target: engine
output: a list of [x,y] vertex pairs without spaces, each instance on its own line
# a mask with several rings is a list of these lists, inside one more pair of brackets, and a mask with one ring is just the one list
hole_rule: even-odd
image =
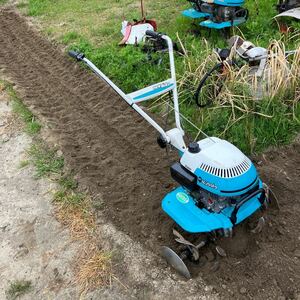
[[171,174],[172,178],[182,186],[186,188],[191,195],[196,201],[199,208],[205,208],[212,212],[219,213],[225,208],[229,206],[235,205],[240,197],[232,198],[234,197],[222,197],[215,194],[209,192],[201,188],[197,183],[198,180],[196,175],[195,175],[182,166],[180,163],[175,163],[171,168]]
[[200,12],[207,13],[211,15],[212,16],[212,20],[217,23],[220,23],[228,21],[232,21],[237,18],[243,17],[247,18],[248,16],[248,10],[238,6],[232,6],[220,5],[212,3],[209,3],[205,1],[201,0],[189,0],[192,4],[194,9]]
[[191,143],[186,151],[183,155],[180,161],[171,166],[171,177],[182,186],[192,197],[196,201],[196,205],[200,208],[204,208],[211,212],[218,213],[227,207],[234,206],[247,196],[259,189],[259,184],[256,171],[250,160],[239,150],[234,146],[226,141],[215,138],[209,138],[196,143]]

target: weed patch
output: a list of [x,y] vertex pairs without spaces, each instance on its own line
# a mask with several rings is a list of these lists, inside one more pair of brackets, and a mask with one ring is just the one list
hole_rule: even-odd
[[9,0],[0,0],[0,6],[6,4],[8,1]]
[[58,177],[61,176],[63,170],[64,164],[64,160],[62,157],[58,157],[56,151],[47,149],[47,147],[41,143],[36,143],[38,144],[33,144],[28,151],[28,152],[30,159],[31,163],[32,162],[36,169],[36,177],[39,178],[46,176],[54,176]]
[[6,291],[7,297],[9,300],[13,300],[17,299],[22,296],[29,292],[32,288],[32,286],[31,281],[20,280],[22,281],[18,281],[12,282],[8,290]]
[[3,81],[1,81],[2,84],[4,88],[8,94],[12,102],[13,113],[14,112],[16,114],[21,118],[25,125],[25,130],[28,134],[32,136],[35,135],[40,132],[41,128],[40,124],[32,113],[21,100],[18,96],[12,85],[7,82]]
[[27,167],[30,163],[30,161],[28,160],[22,160],[19,165],[19,168],[22,169]]

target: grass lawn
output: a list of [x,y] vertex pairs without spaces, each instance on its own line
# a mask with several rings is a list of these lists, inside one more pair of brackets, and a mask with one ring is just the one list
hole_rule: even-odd
[[[233,105],[223,105],[216,103],[211,107],[199,110],[194,103],[192,95],[195,88],[195,84],[207,69],[203,69],[201,74],[195,75],[200,66],[215,47],[226,47],[226,42],[219,32],[213,31],[210,36],[207,31],[201,29],[201,36],[195,36],[191,31],[192,26],[190,21],[181,16],[180,12],[189,6],[188,2],[183,0],[163,1],[146,1],[145,5],[148,18],[154,18],[158,21],[159,31],[167,33],[178,43],[178,36],[188,52],[188,57],[176,56],[176,64],[179,81],[185,83],[180,86],[181,101],[181,112],[208,134],[228,139],[247,153],[259,152],[271,145],[277,145],[289,143],[300,129],[300,107],[296,98],[295,86],[290,90],[281,90],[274,98],[258,101],[248,98]],[[131,20],[140,18],[140,0],[115,0],[111,1],[95,0],[66,0],[62,1],[44,0],[29,0],[28,4],[20,4],[20,9],[24,10],[27,14],[36,18],[41,22],[45,34],[55,38],[69,48],[78,49],[84,52],[98,67],[127,92],[131,91],[167,78],[167,57],[163,58],[166,64],[158,66],[146,63],[144,54],[139,48],[130,46],[123,48],[118,47],[118,43],[121,39],[121,23],[124,18]],[[244,35],[246,39],[260,46],[267,47],[272,39],[281,40],[289,50],[300,46],[300,22],[290,21],[295,29],[295,33],[284,36],[280,34],[276,22],[272,19],[276,14],[275,5],[278,0],[258,0],[259,11],[257,11],[256,1],[250,0],[245,3],[250,12],[250,17],[247,23],[235,29],[235,33]],[[192,135],[197,136],[197,131],[186,124],[187,131]],[[239,89],[237,84],[235,89]]]

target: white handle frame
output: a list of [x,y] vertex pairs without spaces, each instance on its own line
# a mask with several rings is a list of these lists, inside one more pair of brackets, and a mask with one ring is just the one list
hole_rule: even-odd
[[[126,94],[113,82],[90,61],[86,57],[81,60],[99,77],[107,83],[138,113],[149,123],[157,130],[166,142],[172,144],[176,148],[182,151],[185,146],[183,139],[184,132],[181,126],[180,117],[176,76],[174,57],[172,40],[166,35],[162,35],[161,38],[167,41],[169,54],[170,64],[170,68],[171,78],[167,80],[150,86],[143,89],[130,94]],[[138,103],[152,99],[166,93],[172,91],[173,97],[173,101],[175,117],[176,127],[180,133],[181,137],[180,139],[178,134],[177,137],[177,141],[174,141],[174,135],[170,133],[173,131],[171,130],[167,132],[155,121],[136,103]]]

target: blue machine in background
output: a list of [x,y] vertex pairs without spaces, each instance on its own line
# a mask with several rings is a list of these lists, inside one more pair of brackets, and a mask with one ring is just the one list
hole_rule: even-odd
[[248,17],[248,10],[242,7],[245,1],[243,0],[188,0],[192,5],[192,7],[182,12],[183,15],[194,20],[201,19],[205,19],[198,24],[203,27],[211,29],[222,29],[229,28],[234,26],[238,26],[246,21]]

